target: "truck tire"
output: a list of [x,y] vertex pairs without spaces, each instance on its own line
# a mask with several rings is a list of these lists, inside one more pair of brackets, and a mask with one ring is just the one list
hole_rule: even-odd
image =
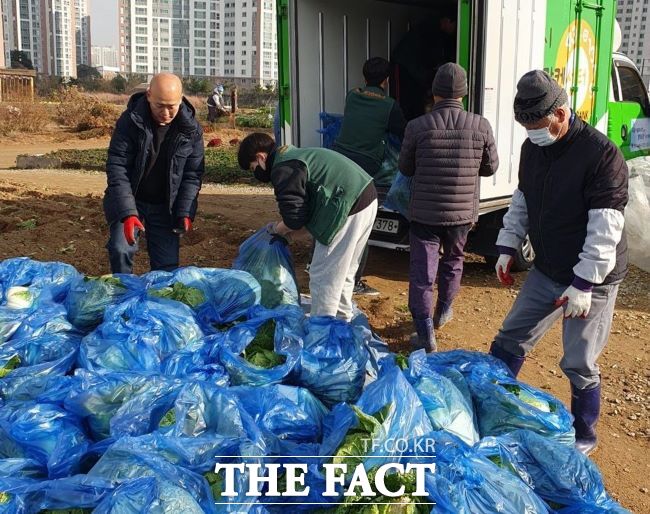
[[528,235],[515,255],[514,264],[513,262],[512,270],[516,272],[520,272],[527,271],[531,268],[535,257],[535,253]]

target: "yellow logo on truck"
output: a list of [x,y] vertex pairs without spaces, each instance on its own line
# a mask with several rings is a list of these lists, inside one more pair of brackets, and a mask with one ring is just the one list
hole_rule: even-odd
[[594,108],[594,91],[597,51],[597,47],[595,34],[590,24],[583,19],[580,24],[580,31],[578,35],[578,21],[571,23],[562,36],[558,50],[555,66],[551,74],[564,88],[571,99],[575,101],[575,111],[583,119],[589,121]]

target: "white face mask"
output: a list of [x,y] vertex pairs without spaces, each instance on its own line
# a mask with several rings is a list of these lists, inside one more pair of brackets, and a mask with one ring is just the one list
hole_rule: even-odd
[[527,130],[528,137],[533,144],[543,147],[552,145],[556,142],[557,136],[552,135],[548,127],[546,127],[539,129]]

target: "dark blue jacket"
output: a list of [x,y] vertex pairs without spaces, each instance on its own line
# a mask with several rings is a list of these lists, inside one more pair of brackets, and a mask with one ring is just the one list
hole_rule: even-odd
[[[106,168],[108,186],[105,192],[104,203],[104,213],[109,224],[132,215],[138,215],[135,197],[146,167],[153,140],[153,130],[149,106],[145,93],[137,93],[131,97],[126,110],[117,121],[109,147]],[[194,218],[197,206],[197,199],[201,186],[204,169],[204,146],[202,129],[195,117],[195,108],[184,98],[174,122],[173,137],[170,147],[168,168],[169,192],[168,206],[173,218],[184,217]]]

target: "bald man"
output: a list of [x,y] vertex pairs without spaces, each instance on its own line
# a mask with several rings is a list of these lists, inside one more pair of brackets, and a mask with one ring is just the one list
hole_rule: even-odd
[[136,93],[130,99],[126,110],[118,120],[109,147],[106,168],[108,185],[104,198],[104,211],[110,230],[107,248],[112,273],[131,273],[140,235],[145,234],[151,269],[171,271],[179,266],[179,237],[191,230],[204,171],[204,150],[202,130],[195,116],[195,109],[183,95],[182,84],[178,77],[169,73],[161,73],[153,77],[146,93]]

